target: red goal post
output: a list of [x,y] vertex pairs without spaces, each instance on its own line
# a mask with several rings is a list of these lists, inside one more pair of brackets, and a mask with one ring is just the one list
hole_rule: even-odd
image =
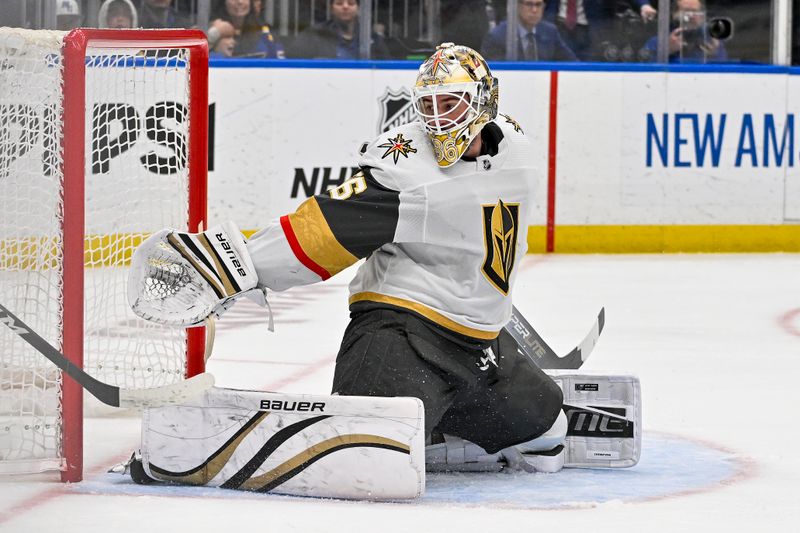
[[[151,387],[204,371],[205,330],[197,327],[178,334],[137,320],[126,306],[124,289],[125,269],[136,246],[150,233],[167,226],[194,232],[204,228],[206,219],[208,136],[208,51],[206,37],[200,30],[123,30],[77,29],[67,33],[4,29],[0,37],[0,85],[11,89],[0,91],[0,105],[5,114],[0,123],[0,197],[0,210],[13,202],[29,208],[39,202],[42,211],[29,216],[24,207],[0,216],[0,297],[11,300],[2,302],[78,364],[100,380],[127,387]],[[83,390],[71,378],[62,376],[12,340],[0,336],[0,449],[0,472],[20,473],[59,468],[63,481],[80,481],[83,468]],[[48,410],[55,401],[59,404],[55,415]],[[36,88],[26,95],[25,84]],[[27,406],[51,396],[40,405]]]

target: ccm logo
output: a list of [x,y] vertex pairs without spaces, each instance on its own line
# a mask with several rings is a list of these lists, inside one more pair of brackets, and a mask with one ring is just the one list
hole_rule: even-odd
[[293,402],[277,400],[260,400],[260,410],[283,411],[312,412],[317,411],[324,412],[325,404],[324,402],[310,402],[302,401],[298,402],[292,401]]
[[[632,421],[609,416],[565,404],[563,408],[568,420],[568,436],[634,438],[634,425]],[[624,408],[604,407],[594,407],[615,415],[622,416],[626,415]]]

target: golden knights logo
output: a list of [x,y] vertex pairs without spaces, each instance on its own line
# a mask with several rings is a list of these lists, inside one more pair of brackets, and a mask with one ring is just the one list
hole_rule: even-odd
[[444,49],[439,48],[437,52],[422,65],[422,77],[425,85],[440,83],[446,75],[450,74],[450,69],[447,64],[449,58],[443,57]]
[[395,138],[389,138],[388,142],[378,145],[379,148],[386,148],[386,152],[382,155],[382,159],[392,156],[395,164],[397,164],[400,155],[408,159],[408,153],[416,153],[418,149],[411,147],[412,139],[405,139],[402,133],[398,133]]
[[519,223],[519,203],[505,203],[499,199],[497,204],[482,205],[483,221],[486,253],[482,271],[488,280],[503,294],[507,296],[510,286],[510,277],[514,267]]
[[378,99],[380,107],[380,117],[378,125],[378,133],[382,133],[411,122],[417,119],[412,103],[410,90],[403,87],[395,91],[387,87],[383,95]]

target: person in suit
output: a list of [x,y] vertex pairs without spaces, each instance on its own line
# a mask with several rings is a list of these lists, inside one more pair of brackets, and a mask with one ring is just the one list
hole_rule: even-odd
[[[517,45],[517,59],[528,61],[578,61],[577,57],[562,38],[557,28],[553,23],[543,20],[545,5],[544,0],[519,0],[517,12],[518,22],[518,35],[515,41]],[[487,60],[502,60],[507,58],[506,38],[508,25],[508,21],[502,21],[485,36],[480,51]]]

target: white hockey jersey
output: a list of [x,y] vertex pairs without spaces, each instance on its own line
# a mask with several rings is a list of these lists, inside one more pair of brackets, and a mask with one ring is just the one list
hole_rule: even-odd
[[502,115],[482,129],[484,155],[443,168],[436,164],[431,144],[420,123],[411,123],[380,135],[367,149],[359,161],[360,171],[337,188],[306,200],[296,212],[282,217],[252,237],[248,244],[260,282],[275,291],[324,280],[362,258],[366,258],[350,285],[350,308],[366,304],[391,306],[411,311],[447,329],[472,338],[485,340],[496,337],[511,316],[511,292],[519,263],[527,251],[527,231],[537,173],[529,141],[513,118]]

